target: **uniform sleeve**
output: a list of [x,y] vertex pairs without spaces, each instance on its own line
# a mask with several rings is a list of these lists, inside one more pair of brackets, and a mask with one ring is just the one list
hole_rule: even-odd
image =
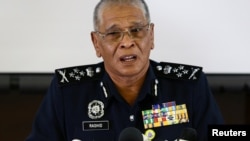
[[63,141],[65,137],[63,136],[65,135],[63,129],[63,120],[59,117],[63,117],[62,98],[59,93],[58,91],[59,91],[57,84],[56,78],[54,77],[49,88],[47,93],[44,98],[36,114],[35,118],[33,122],[32,130],[30,134],[27,138],[26,141]]
[[221,113],[219,108],[209,86],[207,79],[204,73],[202,72],[199,81],[198,79],[198,84],[196,89],[194,90],[198,90],[193,94],[195,94],[193,97],[193,122],[194,120],[193,125],[196,129],[197,131],[198,141],[207,141],[208,135],[207,137],[208,129],[208,125],[211,124],[224,124],[224,120]]

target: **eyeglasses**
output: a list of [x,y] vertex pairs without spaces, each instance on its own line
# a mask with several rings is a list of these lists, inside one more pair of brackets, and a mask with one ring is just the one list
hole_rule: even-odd
[[151,24],[145,24],[147,25],[134,27],[129,29],[128,29],[125,31],[111,31],[106,33],[102,33],[98,31],[95,32],[99,34],[97,35],[100,35],[103,39],[104,40],[108,42],[109,43],[120,42],[123,38],[125,33],[129,33],[128,34],[131,39],[143,39],[141,38],[145,37],[146,33],[149,29]]

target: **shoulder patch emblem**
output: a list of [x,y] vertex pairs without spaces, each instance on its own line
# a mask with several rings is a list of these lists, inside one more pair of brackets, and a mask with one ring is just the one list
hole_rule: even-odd
[[196,66],[187,65],[181,64],[170,63],[164,62],[160,62],[159,64],[154,67],[156,67],[155,69],[159,75],[169,78],[184,80],[197,80],[199,78],[200,74],[201,70],[202,72],[202,67]]
[[55,72],[58,78],[58,83],[61,84],[65,84],[73,82],[79,82],[85,79],[92,79],[97,77],[100,76],[101,72],[103,71],[101,65],[87,65],[85,66],[80,66],[65,68],[60,69],[56,69]]

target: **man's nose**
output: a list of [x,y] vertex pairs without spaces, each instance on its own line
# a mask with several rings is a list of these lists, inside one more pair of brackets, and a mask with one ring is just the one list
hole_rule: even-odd
[[131,35],[129,31],[124,31],[120,42],[121,42],[121,47],[125,48],[124,47],[126,48],[131,47],[135,44],[134,43],[133,36]]
[[133,37],[128,29],[127,31],[123,31],[122,34],[122,36],[120,40],[122,41],[125,37],[126,38],[133,39]]

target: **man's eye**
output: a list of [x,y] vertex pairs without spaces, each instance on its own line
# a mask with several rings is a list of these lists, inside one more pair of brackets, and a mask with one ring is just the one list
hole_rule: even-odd
[[117,31],[115,32],[110,32],[105,35],[109,36],[115,36],[120,34],[121,33]]
[[134,32],[134,33],[138,32],[142,30],[142,28],[134,28],[130,30],[130,32]]

